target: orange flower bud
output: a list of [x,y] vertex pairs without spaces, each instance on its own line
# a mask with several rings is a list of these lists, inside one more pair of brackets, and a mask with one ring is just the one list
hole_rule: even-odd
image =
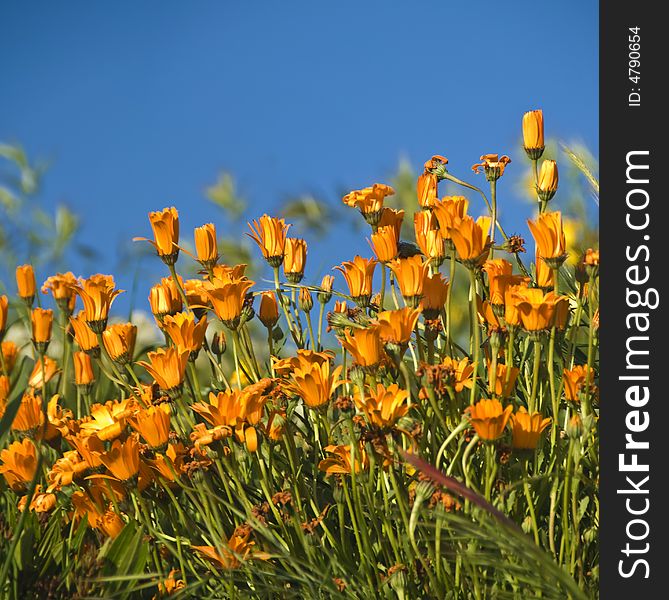
[[79,386],[88,386],[94,382],[95,378],[93,370],[92,361],[90,355],[85,352],[73,352],[73,358],[75,377],[75,384]]
[[16,267],[16,280],[18,292],[18,296],[31,307],[36,291],[36,283],[34,271],[32,266],[28,264]]
[[287,238],[285,242],[284,273],[289,282],[296,284],[302,280],[304,274],[307,252],[307,245],[305,240],[297,238]]
[[40,352],[44,353],[51,339],[51,335],[53,319],[53,311],[50,309],[34,308],[31,313],[32,333],[32,340]]
[[558,172],[557,163],[552,160],[544,160],[541,165],[537,186],[537,193],[541,201],[546,202],[550,201],[555,194],[558,188]]
[[155,242],[154,243],[158,254],[166,264],[174,264],[178,258],[179,250],[178,244],[179,240],[179,215],[176,207],[169,207],[159,211],[149,213],[149,218],[154,235]]
[[540,158],[543,153],[545,147],[544,138],[544,131],[543,114],[542,110],[534,110],[524,113],[522,121],[523,145],[529,158],[533,160]]
[[217,262],[218,258],[217,239],[215,226],[211,222],[195,229],[194,235],[197,259],[205,268],[211,268]]

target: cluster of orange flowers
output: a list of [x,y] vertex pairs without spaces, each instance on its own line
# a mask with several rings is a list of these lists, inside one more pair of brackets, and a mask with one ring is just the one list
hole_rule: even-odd
[[[436,396],[437,404],[468,389],[473,393],[464,413],[480,440],[497,441],[511,425],[511,445],[518,450],[535,450],[546,427],[555,420],[511,401],[521,365],[514,365],[513,336],[524,332],[537,341],[568,328],[571,317],[570,298],[558,292],[558,273],[568,255],[561,213],[544,210],[558,188],[556,162],[543,160],[535,183],[542,210],[528,224],[536,245],[535,273],[514,273],[513,262],[493,256],[496,249],[509,251],[517,257],[523,246],[495,245],[496,218],[469,215],[469,201],[463,196],[438,197],[439,182],[449,177],[446,157],[436,155],[426,162],[417,183],[418,210],[413,217],[417,251],[408,251],[399,240],[404,212],[384,205],[395,190],[381,183],[345,195],[342,202],[359,210],[371,229],[369,243],[375,257],[357,256],[334,267],[343,276],[347,292],[328,316],[328,322],[352,364],[335,366],[334,354],[323,349],[312,333],[309,348],[297,309],[308,315],[313,306],[312,292],[323,307],[333,297],[334,276],[326,275],[319,286],[302,286],[295,301],[280,282],[280,267],[289,286],[299,287],[305,275],[307,242],[290,236],[284,219],[264,215],[249,225],[249,234],[275,274],[275,289],[253,291],[256,284],[245,275],[246,266],[220,264],[215,225],[208,223],[194,230],[195,258],[202,267],[203,277],[183,280],[175,271],[179,256],[179,212],[173,207],[149,214],[155,250],[171,273],[150,289],[149,305],[168,343],[136,362],[137,327],[131,323],[109,323],[111,305],[121,292],[109,274],[77,279],[72,273],[59,273],[46,279],[41,292],[50,293],[78,350],[72,353],[73,381],[62,382],[66,368],[47,354],[54,329],[54,310],[33,306],[37,290],[33,267],[24,264],[15,270],[18,295],[28,313],[35,363],[11,426],[18,439],[0,452],[0,471],[11,490],[24,495],[39,471],[41,442],[62,452],[48,468],[45,485],[21,501],[37,511],[53,510],[61,490],[72,485],[73,519],[88,518],[88,524],[111,537],[121,532],[125,517],[118,507],[132,486],[140,492],[152,485],[169,485],[210,463],[224,442],[241,444],[250,452],[256,452],[262,439],[278,442],[285,435],[288,403],[294,399],[321,415],[345,389],[365,427],[377,435],[400,431],[414,404]],[[452,286],[438,269],[450,255],[472,273],[475,322],[470,325],[487,333],[487,386],[478,354],[456,356],[451,338],[442,334],[451,317],[447,310]],[[295,356],[270,355],[267,377],[256,359],[246,325],[255,318],[254,297],[259,296],[257,315],[271,338],[282,312],[297,348]],[[327,474],[345,474],[369,468],[368,451],[359,439],[340,444],[329,438],[319,468]],[[13,341],[1,341],[0,414],[4,413],[17,380],[12,377],[20,350]],[[592,369],[578,364],[564,371],[564,395],[573,404],[594,390]],[[226,569],[240,564],[235,557],[251,554],[251,543],[245,534],[230,537],[228,554],[210,546],[194,548]],[[533,162],[540,158],[544,148],[542,111],[532,111],[523,118],[524,147]],[[506,156],[486,153],[473,168],[494,185],[512,161]],[[221,359],[228,343],[222,329],[207,340],[208,328],[216,319],[234,339],[236,387],[228,384]],[[205,352],[217,381],[203,394],[188,373],[201,352]],[[375,296],[374,277],[380,263],[385,288],[386,266],[405,303],[388,309],[383,287]],[[408,379],[401,376],[409,349],[425,372],[414,398]],[[92,393],[102,373],[116,383],[121,399],[92,402]],[[73,382],[89,413],[74,415],[72,398],[63,394]],[[0,295],[0,341],[7,330],[9,298]],[[592,270],[599,264],[599,252],[588,251],[583,264]],[[138,365],[150,378],[143,384],[134,369]],[[60,373],[59,394],[47,392]],[[187,383],[192,402],[185,406]]]

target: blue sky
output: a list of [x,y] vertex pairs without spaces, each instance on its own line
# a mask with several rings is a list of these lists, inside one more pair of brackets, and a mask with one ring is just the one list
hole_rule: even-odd
[[[82,217],[81,239],[106,255],[95,270],[113,270],[119,244],[149,233],[147,212],[174,204],[181,210],[183,237],[192,237],[192,227],[218,218],[217,209],[204,199],[203,191],[223,169],[234,174],[254,216],[277,209],[286,197],[311,192],[339,204],[341,191],[386,181],[403,156],[417,168],[435,152],[449,156],[451,172],[475,182],[469,168],[483,152],[510,153],[519,174],[525,158],[518,153],[521,115],[528,109],[542,107],[548,133],[566,141],[580,140],[598,155],[598,7],[596,2],[348,2],[196,2],[118,0],[114,3],[5,1],[0,7],[0,141],[21,143],[30,155],[52,161],[39,199],[47,208],[63,201]],[[362,236],[342,231],[310,246],[319,270],[370,250]],[[511,174],[502,213],[512,229],[520,227]],[[71,268],[77,272],[94,268],[75,259]],[[126,288],[131,274],[115,273]]]

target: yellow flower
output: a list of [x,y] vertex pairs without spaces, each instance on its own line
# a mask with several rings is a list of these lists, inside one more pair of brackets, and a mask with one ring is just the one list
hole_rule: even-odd
[[106,326],[111,305],[117,296],[125,290],[116,290],[114,279],[111,275],[96,274],[87,279],[80,278],[78,283],[73,286],[74,291],[78,294],[81,299],[84,306],[84,318],[88,325],[94,333],[98,334],[103,332]]
[[485,261],[489,253],[490,245],[490,238],[489,234],[491,222],[489,217],[481,216],[475,221],[471,216],[466,216],[461,219],[455,219],[453,227],[449,228],[449,233],[459,258],[467,268],[472,269],[480,267]]
[[159,448],[166,445],[168,441],[170,430],[170,416],[171,412],[169,403],[162,403],[156,406],[151,406],[146,409],[141,409],[133,416],[127,419],[132,428],[137,431],[147,444],[153,448]]
[[[108,441],[119,437],[125,428],[126,419],[134,413],[137,405],[135,400],[126,399],[118,402],[114,401],[109,401],[104,404],[93,404],[90,409],[90,417],[81,421],[80,426],[82,435],[87,435],[91,437],[96,437],[101,441]],[[74,438],[70,440],[85,459],[88,460],[87,453],[89,445],[75,443]],[[89,446],[93,449],[97,449],[98,443],[94,442]]]
[[36,283],[34,271],[32,266],[28,264],[16,267],[16,279],[18,294],[19,297],[29,305],[32,305],[36,291]]
[[44,353],[51,339],[52,326],[53,322],[53,311],[50,309],[43,309],[38,307],[33,309],[31,313],[32,333],[32,340],[40,352]]
[[75,377],[75,383],[79,386],[88,386],[94,382],[95,380],[92,363],[90,355],[85,352],[74,352],[72,356],[73,358]]
[[505,166],[512,161],[508,156],[504,155],[500,157],[498,154],[487,154],[480,157],[481,162],[472,166],[473,173],[480,173],[482,169],[488,181],[494,181],[500,178],[504,174]]
[[275,293],[271,291],[266,291],[261,293],[260,307],[259,308],[258,317],[265,327],[270,329],[274,327],[278,321],[279,317],[279,309]]
[[360,443],[356,449],[357,451],[354,461],[352,457],[352,445],[330,445],[325,447],[324,451],[332,455],[332,456],[319,462],[318,469],[328,474],[351,474],[351,472],[359,473],[368,468],[369,462],[363,446]]
[[539,198],[544,202],[550,201],[556,193],[558,186],[558,172],[557,163],[552,160],[543,160],[538,177],[537,191]]
[[208,223],[200,227],[194,229],[194,236],[197,260],[206,268],[212,268],[216,263],[218,259],[217,238],[215,227],[213,223]]
[[189,352],[191,357],[196,356],[203,344],[207,327],[207,319],[204,315],[196,324],[194,315],[191,311],[187,313],[181,312],[173,316],[167,315],[163,322],[163,329],[168,335],[179,352]]
[[37,469],[37,450],[33,442],[29,438],[25,438],[21,441],[15,441],[6,448],[0,451],[0,472],[6,480],[8,486],[13,490],[17,492],[21,492],[25,490],[27,484],[32,481]]
[[345,332],[345,337],[341,342],[342,345],[352,356],[356,365],[363,367],[374,367],[386,358],[382,342],[380,337],[381,330],[379,325],[374,325],[364,329],[355,329],[352,335],[347,329]]
[[504,409],[498,400],[481,399],[478,403],[466,408],[466,412],[469,414],[471,423],[477,434],[482,440],[491,441],[498,439],[503,433],[510,418],[513,406],[509,405]]
[[429,273],[429,261],[424,261],[418,254],[408,258],[400,258],[390,262],[389,266],[393,273],[400,288],[403,297],[407,305],[415,308],[419,306],[423,293],[424,282]]
[[159,348],[157,351],[148,353],[149,363],[142,361],[136,363],[145,368],[158,384],[161,389],[171,397],[178,397],[181,391],[189,356],[187,351],[179,352],[178,348],[172,347],[167,348]]
[[340,266],[336,266],[335,269],[340,271],[344,277],[348,286],[351,297],[359,306],[364,307],[368,306],[372,294],[373,276],[377,262],[373,259],[365,259],[356,255],[353,261],[344,261]]
[[559,211],[542,213],[536,221],[528,220],[528,225],[532,233],[536,244],[538,256],[544,260],[551,268],[558,268],[563,263],[567,256],[565,235],[563,229],[561,213]]
[[106,350],[112,360],[121,364],[127,364],[132,361],[135,347],[137,332],[137,327],[131,323],[120,323],[109,326],[103,333],[103,342]]
[[382,341],[402,346],[408,343],[421,313],[421,309],[411,309],[409,306],[404,308],[396,310],[389,310],[381,312],[376,316],[379,324],[380,337]]
[[374,185],[358,190],[352,191],[342,198],[343,203],[351,207],[358,208],[365,219],[371,226],[377,226],[383,210],[383,206],[385,198],[395,193],[393,188],[384,184],[375,183]]
[[307,245],[305,239],[295,238],[287,238],[285,242],[284,273],[289,282],[296,284],[302,280],[304,274],[307,252]]
[[421,211],[414,214],[414,224],[416,241],[422,253],[436,264],[440,264],[444,257],[445,253],[444,241],[442,232],[439,228],[437,219],[430,211]]
[[526,112],[523,116],[522,122],[523,144],[525,150],[529,158],[536,161],[542,154],[545,148],[544,133],[543,113],[540,109]]
[[529,414],[524,407],[522,407],[511,417],[512,431],[512,448],[520,450],[532,450],[536,449],[541,434],[551,422],[551,418],[542,418],[541,413],[537,412]]
[[396,258],[398,253],[398,237],[395,228],[390,225],[385,226],[379,226],[376,231],[372,233],[371,238],[370,245],[378,261],[384,264]]
[[291,375],[290,382],[287,386],[287,390],[292,392],[301,398],[306,405],[311,408],[318,408],[327,404],[337,388],[345,382],[339,379],[342,370],[342,366],[338,366],[331,373],[331,365],[329,359],[321,363],[315,362],[308,366],[296,369]]
[[253,286],[255,282],[245,278],[232,280],[228,282],[218,279],[209,282],[205,282],[204,289],[211,301],[214,311],[220,320],[230,329],[235,330],[239,325],[243,306],[248,290]]
[[251,234],[247,233],[256,243],[261,250],[266,261],[274,268],[278,268],[282,263],[284,259],[286,236],[287,231],[290,225],[286,225],[284,219],[274,218],[264,213],[257,221],[253,220],[253,225],[248,224]]
[[109,450],[101,453],[99,457],[101,461],[116,479],[124,481],[133,478],[139,471],[140,460],[139,453],[139,443],[135,435],[130,435],[123,443],[119,440],[114,440]]
[[149,213],[149,218],[153,231],[155,240],[154,245],[159,256],[165,260],[167,264],[175,264],[179,251],[179,215],[176,207],[169,207],[162,210]]
[[406,415],[409,409],[407,402],[408,396],[408,392],[402,389],[396,384],[385,387],[381,384],[377,384],[376,389],[371,392],[370,395],[365,395],[364,403],[360,398],[359,395],[355,394],[355,402],[359,409],[364,413],[369,424],[382,429],[392,428],[400,418]]

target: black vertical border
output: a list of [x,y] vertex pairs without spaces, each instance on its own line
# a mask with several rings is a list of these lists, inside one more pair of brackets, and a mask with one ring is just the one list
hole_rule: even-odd
[[[601,374],[600,452],[601,464],[600,495],[600,597],[605,600],[621,598],[669,598],[666,576],[669,569],[666,556],[669,552],[669,499],[664,491],[669,478],[669,398],[665,392],[666,375],[669,371],[666,318],[666,286],[669,264],[666,260],[669,238],[665,209],[669,207],[669,193],[661,191],[669,169],[669,164],[665,164],[663,130],[667,123],[659,111],[661,99],[660,82],[667,78],[661,54],[661,43],[669,38],[669,31],[659,11],[661,4],[640,1],[623,3],[601,1],[600,6],[600,176],[601,317],[600,344]],[[635,333],[626,326],[627,314],[646,310],[650,315],[649,345],[649,371],[635,371],[649,376],[650,399],[642,410],[649,412],[650,425],[647,431],[633,435],[650,443],[648,451],[638,451],[638,460],[649,464],[649,480],[643,487],[649,494],[621,495],[618,490],[629,489],[628,474],[638,485],[641,473],[622,473],[619,468],[619,455],[625,452],[628,413],[635,409],[627,404],[625,393],[630,382],[618,379],[626,370],[626,338]],[[644,211],[650,216],[650,225],[644,231],[634,231],[627,226],[627,193],[635,187],[643,187],[651,197],[648,208],[632,216],[640,223]],[[634,160],[648,165],[649,184],[637,186],[626,183],[627,156],[630,151],[649,151],[649,155]],[[660,306],[654,310],[629,308],[626,299],[626,287],[633,289],[654,288],[659,292]],[[629,80],[629,27],[640,27],[640,81]],[[645,286],[631,286],[627,281],[627,268],[634,264],[650,268],[650,279]],[[629,522],[637,517],[646,520],[651,531],[645,540],[630,540],[627,529]],[[642,244],[648,245],[650,257],[646,263],[644,251],[635,262],[627,259]],[[648,512],[639,516],[631,515],[626,504],[628,497],[634,510],[643,508],[647,497],[650,501]],[[640,106],[630,106],[629,94],[636,89],[641,94]],[[636,558],[648,561],[648,569],[640,562],[629,577],[623,577],[621,570],[629,573]],[[628,543],[630,548],[642,550],[649,544],[647,553],[624,553]],[[643,531],[643,525],[636,523],[630,531],[639,536]]]

